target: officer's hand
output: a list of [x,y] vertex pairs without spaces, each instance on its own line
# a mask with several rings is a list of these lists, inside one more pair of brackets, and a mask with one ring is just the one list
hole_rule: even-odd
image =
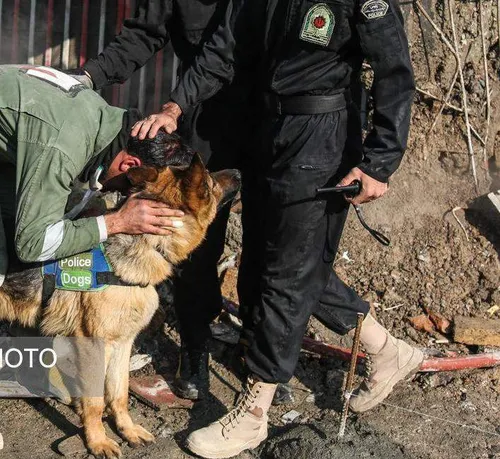
[[125,203],[118,211],[105,215],[107,230],[109,235],[121,233],[128,234],[146,234],[165,235],[170,233],[173,229],[183,227],[183,222],[179,219],[185,214],[179,210],[170,209],[166,204],[150,200],[138,198],[136,194],[130,196]]
[[380,182],[366,174],[362,172],[359,168],[355,167],[337,184],[342,186],[351,184],[354,180],[359,180],[362,186],[361,193],[352,198],[345,198],[350,202],[356,205],[372,201],[381,197],[385,194],[388,189],[388,184]]
[[177,121],[182,113],[182,111],[176,103],[172,102],[168,102],[167,104],[163,105],[161,113],[151,115],[144,119],[134,124],[130,135],[134,137],[137,136],[140,140],[144,140],[147,136],[150,138],[154,138],[159,130],[163,129],[169,134],[173,132],[177,129]]

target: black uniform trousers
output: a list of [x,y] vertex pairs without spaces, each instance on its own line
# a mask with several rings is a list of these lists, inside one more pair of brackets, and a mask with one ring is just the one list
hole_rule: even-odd
[[[230,209],[230,205],[226,205],[218,214],[209,227],[205,239],[189,258],[178,266],[174,279],[174,304],[179,324],[182,343],[192,349],[199,350],[204,349],[211,334],[209,326],[222,310],[222,295],[216,266],[224,251],[225,236]],[[185,114],[179,127],[179,133],[200,155],[210,172],[231,168],[239,168],[246,141],[247,111],[242,99],[245,93],[243,89],[231,87]]]
[[[317,187],[336,184],[360,159],[347,142],[348,110],[344,109],[331,113],[314,115],[268,116],[263,122],[264,129],[259,135],[262,143],[246,171],[243,192],[244,244],[238,286],[246,339],[249,345],[246,357],[248,368],[266,382],[287,382],[293,374],[309,319],[312,313],[338,333],[344,334],[355,326],[357,312],[368,313],[369,305],[337,277],[332,267],[348,211],[348,204],[342,196],[335,196],[330,199],[315,199]],[[357,123],[360,117],[354,114],[350,118]]]

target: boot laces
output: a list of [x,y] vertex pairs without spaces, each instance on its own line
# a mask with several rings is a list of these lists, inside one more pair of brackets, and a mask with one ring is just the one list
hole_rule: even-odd
[[364,378],[368,380],[371,378],[373,369],[373,362],[371,354],[368,353],[363,345],[361,345],[361,349],[365,355],[365,373]]
[[[227,439],[226,433],[229,433],[230,430],[235,428],[239,424],[245,413],[251,409],[253,404],[257,398],[257,394],[253,393],[250,387],[247,387],[244,392],[242,396],[235,407],[219,421],[223,427],[223,436]],[[258,389],[256,392],[259,393]]]

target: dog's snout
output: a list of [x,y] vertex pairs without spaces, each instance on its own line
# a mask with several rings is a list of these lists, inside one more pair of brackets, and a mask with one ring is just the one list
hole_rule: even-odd
[[232,170],[231,170],[234,177],[234,179],[238,181],[238,183],[241,183],[241,178],[242,178],[240,170],[234,169]]
[[221,187],[225,190],[227,188],[235,187],[239,188],[241,184],[241,172],[236,169],[226,169],[212,174],[212,178],[218,182]]
[[233,200],[239,191],[241,186],[241,174],[239,170],[233,169],[226,169],[212,174],[212,178],[218,182],[221,187],[223,191],[222,195],[218,204],[218,209],[222,208],[224,205]]

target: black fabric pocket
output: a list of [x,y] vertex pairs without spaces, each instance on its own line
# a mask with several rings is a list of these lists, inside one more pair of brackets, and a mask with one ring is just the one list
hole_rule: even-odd
[[367,55],[369,55],[372,60],[381,61],[389,59],[393,56],[398,55],[403,49],[401,38],[398,32],[397,19],[393,12],[390,8],[385,15],[381,17],[370,19],[364,18],[358,25],[358,29],[362,47]]

